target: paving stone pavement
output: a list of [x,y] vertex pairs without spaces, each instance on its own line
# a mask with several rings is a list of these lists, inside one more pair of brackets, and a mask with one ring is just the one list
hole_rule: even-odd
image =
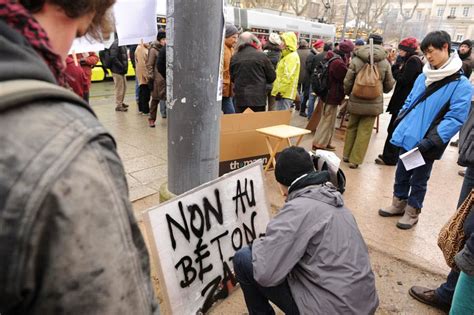
[[[396,218],[383,218],[376,215],[379,207],[389,204],[391,200],[395,167],[375,165],[374,159],[381,153],[386,135],[386,127],[390,118],[385,112],[380,118],[380,130],[377,134],[374,130],[364,164],[357,169],[349,169],[345,163],[340,164],[347,177],[347,189],[344,195],[346,206],[352,210],[363,236],[371,250],[372,263],[381,265],[395,262],[394,274],[402,274],[405,269],[413,271],[406,273],[414,279],[403,281],[403,293],[409,284],[436,285],[449,271],[436,244],[439,230],[455,211],[462,180],[457,174],[457,149],[449,146],[442,160],[435,163],[429,184],[424,207],[416,227],[406,232],[395,228]],[[116,138],[119,152],[124,164],[130,189],[130,198],[140,221],[140,212],[158,203],[157,192],[162,183],[166,182],[167,172],[167,120],[158,117],[156,128],[148,128],[147,117],[138,113],[133,94],[133,81],[128,81],[126,103],[131,105],[127,113],[114,112],[114,103],[110,93],[111,82],[93,83],[91,104],[99,119]],[[414,308],[412,313],[407,305],[418,305],[409,298],[390,304],[390,288],[383,293],[381,305],[388,305],[381,314],[438,314],[430,308]],[[266,190],[273,208],[275,212],[284,202],[278,192],[272,171],[266,175]],[[337,131],[332,144],[336,146],[336,154],[341,158],[343,145],[343,132]],[[305,127],[307,120],[293,112],[292,125]],[[300,145],[309,150],[311,146],[312,135],[307,135]],[[243,299],[238,297],[239,302],[241,307]],[[233,301],[228,298],[223,304]],[[394,299],[401,295],[394,294]],[[394,287],[401,292],[402,288]]]

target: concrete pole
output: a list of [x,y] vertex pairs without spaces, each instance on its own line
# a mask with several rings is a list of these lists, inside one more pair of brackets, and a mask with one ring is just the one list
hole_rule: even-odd
[[341,40],[345,38],[346,27],[348,15],[349,7],[349,1],[351,0],[346,0],[346,5],[345,10],[344,21],[343,28],[341,36]]
[[168,188],[171,193],[179,195],[193,188],[218,177],[221,102],[218,98],[220,86],[220,68],[223,45],[223,29],[224,25],[223,6],[223,1],[209,0],[190,1],[186,0],[167,0],[167,91],[168,127]]

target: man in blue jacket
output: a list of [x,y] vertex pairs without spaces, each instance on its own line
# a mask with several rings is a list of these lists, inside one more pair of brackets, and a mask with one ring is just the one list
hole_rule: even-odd
[[412,149],[417,148],[425,160],[425,164],[407,171],[403,163],[399,159],[395,176],[393,199],[391,206],[380,209],[378,214],[385,217],[403,215],[396,225],[401,229],[411,229],[418,221],[418,217],[421,211],[429,179],[434,161],[441,158],[451,138],[458,132],[468,116],[472,94],[472,89],[468,79],[461,75],[462,62],[457,53],[451,50],[451,40],[449,34],[444,31],[435,31],[428,34],[423,40],[420,47],[428,62],[424,67],[398,116],[398,124],[391,139],[391,143],[400,148],[400,155]]

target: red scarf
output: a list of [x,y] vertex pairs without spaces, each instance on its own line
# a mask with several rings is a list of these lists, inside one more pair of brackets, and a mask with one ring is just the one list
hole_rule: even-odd
[[14,0],[0,0],[0,17],[8,25],[23,35],[25,38],[34,49],[44,60],[55,77],[59,85],[65,86],[64,66],[60,56],[53,51],[47,34],[41,26],[26,8]]

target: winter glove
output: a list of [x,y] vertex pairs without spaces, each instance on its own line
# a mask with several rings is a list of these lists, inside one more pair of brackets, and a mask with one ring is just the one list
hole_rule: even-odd
[[455,255],[454,259],[457,266],[460,270],[470,276],[474,276],[474,253],[470,252],[466,245],[459,253]]
[[147,84],[150,91],[154,90],[153,89],[154,83],[154,78],[153,80],[152,78],[148,80]]
[[279,91],[275,97],[275,101],[276,100],[278,101],[282,99],[282,96],[280,92]]

